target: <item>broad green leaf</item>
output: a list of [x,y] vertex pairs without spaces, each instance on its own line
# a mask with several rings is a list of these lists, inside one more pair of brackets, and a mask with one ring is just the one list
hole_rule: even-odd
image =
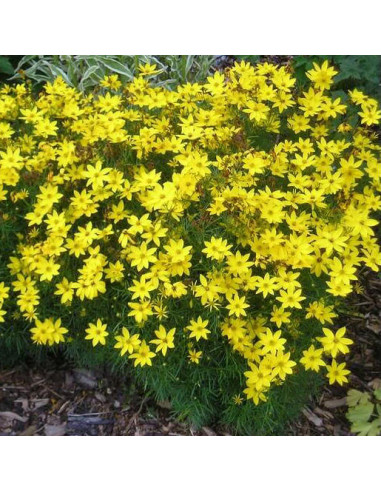
[[381,400],[381,388],[379,389],[374,390],[374,395],[376,399]]
[[87,80],[88,78],[99,70],[101,68],[95,65],[88,68],[83,75],[81,79],[81,82],[83,82]]
[[377,436],[381,434],[381,417],[379,417],[371,422],[371,425],[368,431],[367,435],[372,436]]
[[37,58],[39,58],[35,55],[25,55],[19,62],[15,70],[16,72],[21,69],[27,63]]
[[118,73],[127,77],[132,80],[133,76],[132,72],[128,69],[128,67],[119,62],[115,60],[109,59],[105,57],[102,57],[102,63],[105,67],[114,72]]
[[11,75],[14,73],[14,69],[8,58],[4,56],[0,56],[0,73],[3,73]]
[[357,390],[353,389],[352,389],[348,391],[347,396],[347,403],[349,407],[352,407],[358,404],[358,403],[363,396],[363,393]]
[[362,436],[379,436],[381,432],[381,417],[369,422],[355,422],[351,428],[351,431],[357,433]]
[[296,68],[303,67],[303,69],[308,62],[309,64],[309,59],[303,56],[296,56],[293,63]]
[[369,435],[368,434],[372,427],[372,423],[365,421],[359,421],[361,422],[356,422],[352,425],[351,430],[352,432],[360,435],[361,436]]
[[350,421],[354,423],[368,421],[369,419],[372,415],[374,410],[374,405],[370,402],[366,402],[368,403],[363,403],[349,409],[347,413],[347,416]]
[[191,69],[194,62],[194,55],[189,55],[188,57],[187,55],[186,65],[185,70],[187,75]]
[[50,69],[51,73],[56,76],[56,77],[61,76],[64,81],[70,86],[72,87],[75,85],[70,80],[67,74],[60,68],[59,67],[45,61],[46,66]]
[[237,55],[237,59],[240,61],[241,60],[248,62],[249,62],[252,64],[254,64],[258,62],[260,58],[260,55]]
[[339,97],[340,97],[341,101],[341,103],[347,103],[349,99],[349,97],[347,93],[345,91],[341,90],[331,91],[332,100],[334,100]]

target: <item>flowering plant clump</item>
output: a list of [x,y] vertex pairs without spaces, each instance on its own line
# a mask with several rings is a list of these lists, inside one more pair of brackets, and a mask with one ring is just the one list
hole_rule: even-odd
[[381,208],[380,146],[371,127],[381,120],[378,102],[358,90],[337,94],[330,90],[337,71],[325,62],[306,73],[311,85],[300,92],[290,69],[266,63],[253,66],[242,61],[224,74],[217,72],[204,83],[180,85],[174,90],[151,86],[147,78],[156,66],[145,66],[142,74],[123,87],[116,75],[106,76],[93,93],[85,94],[69,87],[59,77],[35,97],[27,83],[0,89],[0,182],[2,253],[0,293],[3,348],[7,338],[24,339],[27,332],[35,345],[60,346],[72,357],[110,361],[119,367],[128,365],[158,398],[170,398],[176,411],[202,422],[223,409],[228,420],[257,406],[266,406],[288,389],[288,406],[299,392],[297,381],[322,371],[333,385],[347,382],[348,371],[342,358],[351,344],[344,327],[334,328],[337,307],[355,287],[358,270],[364,265],[376,271],[381,264],[381,254],[373,231],[378,222],[371,216]]

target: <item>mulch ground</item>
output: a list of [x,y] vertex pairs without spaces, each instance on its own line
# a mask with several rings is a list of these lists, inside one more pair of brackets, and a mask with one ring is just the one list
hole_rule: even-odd
[[[230,435],[226,429],[204,427],[198,431],[185,423],[179,422],[172,416],[169,402],[156,402],[146,398],[128,382],[105,373],[70,367],[62,364],[42,369],[19,367],[6,371],[0,371],[0,435],[45,435],[49,436],[72,435],[164,435],[172,436],[183,435]],[[348,422],[345,416],[347,410],[345,396],[349,387],[363,390],[380,387],[381,383],[381,279],[373,272],[366,272],[362,280],[365,292],[353,295],[349,305],[354,313],[342,317],[343,324],[347,326],[349,335],[355,342],[346,363],[352,372],[348,387],[329,386],[324,388],[319,398],[311,401],[297,421],[288,428],[288,435],[351,435]]]
[[50,436],[67,435],[174,435],[215,433],[207,428],[198,432],[170,417],[169,405],[166,401],[158,404],[146,399],[138,391],[131,394],[125,383],[117,378],[84,369],[56,368],[44,371],[40,369],[27,369],[19,367],[13,370],[0,372],[0,435],[46,435]]
[[109,436],[130,435],[162,435],[174,436],[183,435],[220,435],[228,433],[207,427],[197,430],[184,423],[176,421],[170,411],[169,401],[156,402],[146,397],[127,382],[117,377],[100,372],[61,366],[44,370],[33,368],[29,369],[20,367],[7,371],[0,371],[0,435],[19,435],[23,436],[38,435],[54,436],[71,435]]

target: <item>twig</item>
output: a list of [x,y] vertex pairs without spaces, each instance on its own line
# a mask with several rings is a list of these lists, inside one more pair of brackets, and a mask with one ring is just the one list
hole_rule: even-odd
[[130,419],[128,424],[127,425],[126,430],[128,431],[132,425],[133,420],[134,420],[138,417],[142,410],[143,406],[146,402],[148,399],[148,397],[145,397],[142,401],[138,410],[134,413]]
[[40,380],[35,382],[30,385],[31,388],[39,385],[46,381],[46,378],[44,378]]
[[46,389],[60,399],[62,399],[63,401],[64,397],[57,393],[57,392],[46,386],[45,387]]
[[67,414],[67,417],[70,418],[76,418],[92,416],[96,416],[106,414],[114,413],[118,414],[127,412],[129,409],[129,407],[126,408],[121,410],[113,410],[101,412],[97,412],[80,414]]
[[0,389],[9,390],[26,390],[27,388],[23,386],[8,386],[2,385],[1,387],[0,385]]
[[17,373],[17,369],[13,369],[13,370],[3,373],[0,373],[0,379],[2,379],[15,373],[16,371]]
[[75,414],[67,414],[67,417],[70,418],[78,418],[83,417],[96,416],[100,415],[113,413],[113,411],[106,411],[104,412],[95,412],[91,413]]

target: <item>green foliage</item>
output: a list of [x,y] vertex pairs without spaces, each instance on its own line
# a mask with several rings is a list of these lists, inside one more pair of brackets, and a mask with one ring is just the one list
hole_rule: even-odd
[[13,75],[14,71],[14,69],[10,61],[8,56],[0,55],[0,74],[6,74]]
[[149,77],[157,86],[173,86],[171,85],[190,81],[194,82],[204,80],[211,72],[214,61],[216,57],[212,55],[166,55],[162,56],[146,55],[58,55],[26,55],[20,61],[16,69],[16,74],[12,79],[18,79],[26,77],[41,85],[47,81],[52,82],[57,76],[61,76],[68,85],[83,91],[94,88],[105,75],[112,74],[119,74],[123,83],[130,82],[139,71],[139,65],[150,64],[156,64],[158,72]]
[[305,72],[313,68],[313,63],[320,63],[327,60],[338,68],[339,72],[334,79],[336,89],[343,89],[347,90],[355,87],[364,89],[371,95],[379,98],[381,95],[380,85],[381,77],[381,56],[377,55],[315,55],[311,56],[305,55],[294,56],[293,64],[298,83],[301,85],[307,84],[308,79]]
[[236,405],[232,400],[223,414],[223,420],[234,429],[238,435],[283,435],[287,434],[287,427],[291,421],[298,417],[302,409],[308,402],[310,398],[317,394],[323,383],[323,376],[310,371],[299,371],[291,377],[282,385],[271,390],[268,400],[265,405],[254,406],[247,401],[240,405]]
[[243,61],[248,62],[252,64],[259,62],[261,55],[236,55],[237,62],[238,61]]
[[354,389],[348,390],[347,403],[349,408],[346,415],[351,424],[351,431],[361,436],[376,436],[381,435],[381,389],[374,390],[373,393],[365,392],[361,392]]

